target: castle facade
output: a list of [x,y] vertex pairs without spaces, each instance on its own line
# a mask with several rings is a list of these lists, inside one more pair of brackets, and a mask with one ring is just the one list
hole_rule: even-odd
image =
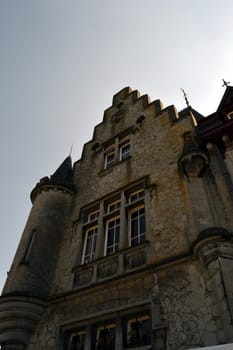
[[205,118],[190,106],[179,112],[172,106],[164,108],[160,100],[151,101],[147,95],[143,96],[127,87],[114,95],[112,105],[104,113],[103,121],[95,127],[92,140],[85,144],[81,159],[73,164],[69,155],[51,177],[42,178],[31,192],[32,208],[0,299],[0,342],[2,350],[157,350],[179,350],[233,343],[233,123],[233,87],[227,86],[216,112]]

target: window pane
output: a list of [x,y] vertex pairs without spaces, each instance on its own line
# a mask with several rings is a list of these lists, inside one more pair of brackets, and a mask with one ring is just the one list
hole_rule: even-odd
[[115,337],[116,339],[115,330],[116,329],[115,325],[111,324],[112,325],[108,325],[102,326],[97,328],[96,341],[96,345],[95,349],[98,350],[114,350],[115,348]]
[[136,209],[132,212],[130,214],[130,240],[131,246],[135,246],[136,245],[144,242],[145,240],[146,223],[145,222],[145,208],[143,207]]
[[114,230],[112,229],[111,228],[108,232],[108,246],[109,246],[113,245],[114,239]]
[[134,219],[131,221],[131,236],[132,238],[138,236],[138,218]]
[[114,211],[120,208],[121,204],[120,200],[117,201],[112,203],[110,203],[107,207],[107,212],[109,212],[109,213]]
[[86,250],[85,255],[89,255],[91,253],[92,249],[92,241],[91,237],[87,239],[86,248]]
[[140,234],[141,234],[145,233],[146,229],[145,222],[145,215],[144,215],[140,217]]
[[86,263],[91,262],[94,258],[96,247],[97,229],[98,228],[91,228],[93,229],[89,229],[86,233],[85,243],[84,250],[83,262]]
[[120,218],[114,218],[107,222],[107,229],[106,233],[107,237],[106,252],[107,255],[113,254],[113,253],[117,252],[119,243],[120,231]]
[[120,148],[120,160],[123,160],[129,157],[130,155],[130,143],[127,143],[123,145]]
[[114,160],[115,156],[114,152],[110,152],[112,153],[106,154],[105,159],[105,169],[110,167],[114,164]]
[[150,331],[150,321],[149,316],[144,316],[128,320],[127,329],[127,346],[130,347],[142,346],[145,345],[150,344],[151,340]]
[[134,192],[129,195],[129,201],[130,203],[138,200],[144,197],[145,193],[144,194],[144,189],[140,189]]
[[84,350],[85,342],[85,336],[86,336],[85,332],[79,332],[75,333],[72,333],[69,338],[68,345],[68,350]]

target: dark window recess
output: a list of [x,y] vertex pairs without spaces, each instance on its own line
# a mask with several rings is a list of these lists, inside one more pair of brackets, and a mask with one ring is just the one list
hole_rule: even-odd
[[149,316],[141,316],[143,317],[131,318],[133,319],[128,319],[127,324],[127,337],[126,344],[127,342],[127,347],[134,347],[146,345],[151,343],[151,331],[150,320]]
[[83,330],[83,332],[79,332],[70,334],[68,341],[68,343],[67,350],[84,350],[85,348],[85,340],[86,334]]
[[114,350],[115,348],[116,329],[115,325],[110,325],[105,327],[97,327],[96,342],[95,350]]

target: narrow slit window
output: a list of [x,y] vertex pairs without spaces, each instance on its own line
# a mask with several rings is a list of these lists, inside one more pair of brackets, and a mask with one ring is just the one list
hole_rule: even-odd
[[22,263],[26,264],[29,263],[30,254],[32,249],[33,243],[35,239],[36,234],[36,230],[34,229],[32,232],[27,245],[25,253],[23,258]]

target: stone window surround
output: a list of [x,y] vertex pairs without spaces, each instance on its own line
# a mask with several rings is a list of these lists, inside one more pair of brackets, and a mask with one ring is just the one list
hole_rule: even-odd
[[[83,217],[89,217],[90,213],[99,211],[99,215],[95,220],[90,223],[83,222],[82,228],[83,230],[83,237],[85,241],[85,232],[91,227],[98,226],[95,259],[101,258],[106,255],[106,234],[107,222],[112,218],[116,217],[120,217],[120,235],[119,250],[124,249],[130,246],[130,229],[129,216],[131,212],[137,208],[141,207],[145,207],[145,203],[144,196],[138,198],[134,201],[130,200],[132,194],[139,192],[144,189],[146,197],[147,191],[145,191],[146,185],[146,178],[140,181],[120,190],[113,194],[99,201],[94,203],[93,206],[89,206],[87,209],[83,208]],[[120,208],[116,207],[116,210],[108,211],[109,206],[119,201],[120,198],[121,204]],[[83,257],[83,248],[81,256]],[[83,264],[83,260],[79,263]],[[103,232],[105,233],[103,236]],[[146,213],[146,207],[145,210]]]

